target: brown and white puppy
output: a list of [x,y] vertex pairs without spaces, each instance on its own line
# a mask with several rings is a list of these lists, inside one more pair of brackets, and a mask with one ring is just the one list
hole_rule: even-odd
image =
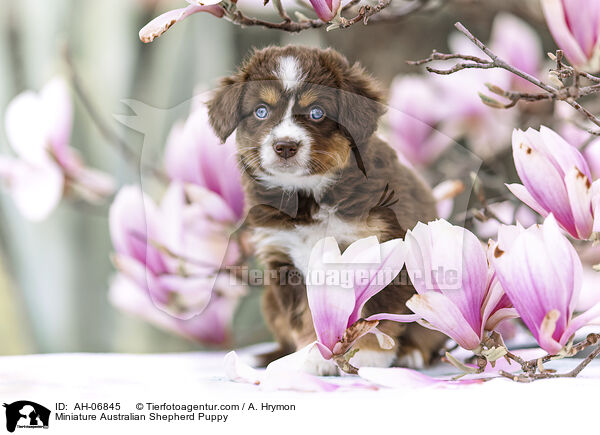
[[[294,46],[267,48],[255,51],[234,75],[223,79],[209,106],[210,123],[223,141],[235,131],[248,207],[247,223],[252,227],[257,255],[267,270],[276,270],[280,278],[267,286],[263,301],[264,316],[281,347],[280,355],[294,351],[314,341],[315,335],[307,302],[305,286],[297,279],[306,269],[311,248],[321,237],[334,236],[342,249],[357,239],[375,235],[380,242],[401,237],[419,221],[428,222],[436,217],[435,203],[429,188],[409,169],[400,163],[394,150],[374,135],[378,120],[384,112],[383,97],[375,82],[358,64],[352,65],[336,51]],[[393,350],[382,350],[372,334],[363,337],[356,345],[360,350],[350,362],[357,366],[389,366],[393,364],[420,366],[427,363],[443,343],[443,336],[418,325],[407,325],[383,321],[379,328],[396,339]],[[415,292],[410,284],[389,286],[369,301],[362,312],[364,316],[381,312],[408,313],[405,303]],[[312,371],[321,374],[336,373],[334,364],[316,359]]]

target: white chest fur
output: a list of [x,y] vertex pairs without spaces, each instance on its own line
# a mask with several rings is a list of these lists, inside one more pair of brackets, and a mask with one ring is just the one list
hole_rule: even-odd
[[315,222],[308,225],[298,225],[292,229],[257,228],[254,231],[254,242],[258,253],[274,247],[285,253],[292,259],[294,266],[306,274],[311,251],[316,242],[325,237],[334,237],[342,250],[347,245],[358,239],[371,235],[365,223],[351,222],[341,219],[336,215],[335,210],[322,208],[314,218]]

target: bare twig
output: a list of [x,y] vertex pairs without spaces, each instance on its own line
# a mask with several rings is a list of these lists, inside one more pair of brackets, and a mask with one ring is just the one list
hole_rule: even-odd
[[88,95],[80,79],[72,59],[68,48],[64,49],[64,57],[68,67],[73,88],[76,94],[79,98],[85,110],[86,110],[95,126],[108,143],[114,146],[117,151],[129,162],[136,167],[140,167],[156,176],[160,180],[165,181],[169,178],[160,170],[151,166],[141,164],[141,154],[130,147],[130,145],[114,130],[103,119]]
[[[567,347],[562,354],[556,355],[546,355],[543,357],[528,361],[524,360],[511,352],[507,352],[506,357],[518,363],[521,367],[523,373],[519,374],[515,374],[502,371],[498,372],[502,376],[517,382],[530,382],[541,379],[568,377],[575,377],[600,354],[600,334],[596,334],[592,333],[587,336],[585,340],[575,345]],[[557,373],[551,370],[543,370],[543,364],[551,360],[574,356],[590,346],[596,346],[594,350],[585,358],[571,371],[564,373]]]
[[[474,56],[459,54],[445,54],[434,51],[428,58],[417,61],[408,62],[414,65],[426,64],[438,60],[451,60],[456,59],[461,61],[447,69],[433,68],[427,65],[426,70],[432,73],[444,75],[452,74],[465,69],[486,69],[499,68],[510,72],[514,75],[523,79],[543,90],[545,93],[527,93],[506,91],[497,86],[488,85],[488,89],[495,94],[507,98],[511,102],[505,104],[501,103],[490,97],[480,94],[483,102],[491,107],[504,109],[513,107],[520,101],[529,101],[558,100],[566,102],[600,128],[600,118],[581,105],[577,100],[582,97],[600,92],[600,78],[588,73],[579,71],[563,63],[563,56],[561,50],[557,51],[557,55],[552,57],[557,61],[557,69],[552,71],[559,78],[573,77],[573,82],[570,86],[557,88],[509,64],[499,57],[482,42],[473,35],[465,26],[458,22],[454,26],[475,45],[488,56],[489,60]],[[589,86],[581,86],[581,77],[595,83]]]
[[[385,14],[379,14],[392,3],[392,0],[379,0],[377,4],[373,6],[369,5],[363,5],[352,18],[339,17],[331,22],[327,22],[320,19],[310,19],[300,14],[300,21],[293,21],[284,9],[280,2],[276,1],[275,6],[279,15],[284,20],[279,22],[268,21],[260,18],[252,17],[248,16],[238,9],[236,5],[232,3],[229,5],[224,18],[235,24],[243,26],[256,26],[290,32],[300,32],[308,29],[326,27],[329,29],[340,28],[347,28],[359,22],[366,24],[369,22],[382,22],[395,21],[401,19],[422,9],[431,3],[431,0],[414,0],[405,7],[397,9],[389,8]],[[361,0],[352,0],[340,10],[343,12],[349,11],[359,4]]]

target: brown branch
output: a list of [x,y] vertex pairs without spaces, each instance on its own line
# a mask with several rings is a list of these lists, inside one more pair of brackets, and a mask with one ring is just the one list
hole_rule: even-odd
[[68,67],[72,86],[81,103],[102,136],[129,162],[135,166],[139,166],[156,176],[160,180],[165,181],[169,178],[159,169],[141,164],[141,154],[131,148],[129,144],[114,130],[104,121],[85,89],[80,78],[71,56],[69,49],[65,47],[64,52],[64,58]]
[[[518,101],[527,101],[558,100],[566,102],[600,128],[600,119],[575,100],[586,96],[600,92],[600,78],[565,65],[562,61],[562,52],[558,50],[556,55],[557,69],[553,71],[561,78],[573,77],[573,83],[570,87],[556,88],[521,70],[509,64],[499,57],[482,42],[478,39],[461,23],[457,22],[454,26],[475,45],[488,56],[489,60],[474,56],[459,54],[445,54],[434,51],[428,58],[409,62],[409,64],[418,65],[426,64],[438,60],[449,60],[456,59],[461,61],[447,69],[442,69],[426,67],[429,72],[444,75],[452,74],[465,69],[487,69],[498,68],[503,69],[533,84],[544,91],[544,93],[523,93],[506,91],[494,85],[488,85],[488,89],[494,93],[509,99],[509,103],[503,104],[490,97],[480,94],[484,104],[496,108],[506,109],[515,106]],[[581,87],[580,77],[584,77],[596,84],[589,86]]]
[[[548,355],[534,360],[526,361],[511,352],[507,352],[506,357],[518,363],[521,367],[524,373],[520,374],[516,374],[500,371],[499,374],[516,382],[530,382],[541,379],[568,377],[575,377],[600,354],[600,334],[591,333],[587,336],[585,340],[575,345],[566,348],[565,354],[557,355]],[[556,359],[574,356],[590,346],[596,346],[594,350],[585,358],[571,371],[564,373],[556,373],[550,370],[540,370],[544,363]]]
[[[259,18],[248,16],[241,11],[233,4],[229,5],[231,9],[226,12],[225,18],[234,24],[244,26],[255,26],[295,33],[314,28],[320,28],[326,26],[330,29],[337,28],[347,28],[359,22],[366,24],[369,22],[382,22],[395,21],[403,18],[420,10],[432,2],[429,0],[414,0],[405,7],[397,10],[388,9],[385,14],[379,14],[392,3],[392,0],[379,0],[375,6],[367,5],[361,6],[356,15],[350,18],[339,17],[339,21],[327,22],[320,19],[311,19],[304,17],[298,21],[293,21],[280,4],[274,3],[279,15],[284,21],[276,22],[269,21]],[[361,1],[359,0],[353,0],[341,9],[342,12],[349,11]]]

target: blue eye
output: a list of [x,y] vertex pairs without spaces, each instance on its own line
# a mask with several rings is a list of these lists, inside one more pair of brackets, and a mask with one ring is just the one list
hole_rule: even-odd
[[255,115],[257,118],[262,120],[267,118],[269,113],[268,108],[264,105],[259,105],[255,110]]
[[324,110],[320,107],[316,106],[317,107],[313,107],[310,112],[310,117],[312,120],[319,121],[323,118],[325,114]]

